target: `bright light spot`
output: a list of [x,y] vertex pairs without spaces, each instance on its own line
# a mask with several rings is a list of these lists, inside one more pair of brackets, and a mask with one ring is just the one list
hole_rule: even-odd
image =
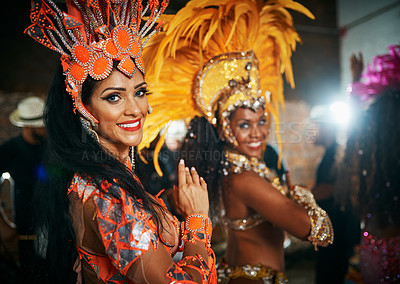
[[284,249],[288,248],[291,244],[291,242],[290,238],[286,237],[284,241],[284,245],[283,243]]
[[176,121],[172,121],[167,125],[169,125],[166,137],[172,137],[180,139],[183,139],[186,133],[186,126],[184,121],[182,120],[178,120]]
[[331,104],[329,108],[332,113],[334,120],[339,124],[345,125],[349,122],[350,116],[350,109],[348,105],[346,103],[342,102],[336,102],[332,104]]
[[179,120],[177,121],[172,121],[167,125],[169,125],[165,138],[165,143],[168,148],[173,151],[177,151],[180,147],[185,137],[186,133],[186,126],[184,121],[183,120]]
[[11,176],[8,172],[4,172],[2,175],[3,180],[4,179],[8,179],[7,180],[11,178]]

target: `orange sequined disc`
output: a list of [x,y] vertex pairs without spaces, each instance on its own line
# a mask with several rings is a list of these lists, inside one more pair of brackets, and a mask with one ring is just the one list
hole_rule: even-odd
[[87,76],[87,72],[83,67],[76,63],[73,63],[70,68],[69,71],[69,72],[72,77],[77,83],[82,84],[86,78]]
[[90,66],[89,71],[90,76],[97,80],[106,79],[111,72],[112,70],[112,59],[104,57],[105,56],[96,56],[96,57],[93,61],[92,65]]
[[142,56],[141,55],[141,48],[140,44],[136,41],[133,41],[131,47],[130,53],[131,53],[130,55],[135,58]]
[[129,51],[129,48],[133,40],[133,38],[132,31],[125,26],[119,25],[114,28],[112,32],[112,37],[113,41],[117,48],[120,52],[125,53]]
[[82,64],[83,65],[87,65],[90,61],[90,52],[86,46],[80,45],[75,45],[72,52],[74,58],[77,62]]
[[103,52],[109,57],[114,59],[119,57],[120,55],[120,53],[114,43],[111,39],[108,39],[105,43],[103,47]]

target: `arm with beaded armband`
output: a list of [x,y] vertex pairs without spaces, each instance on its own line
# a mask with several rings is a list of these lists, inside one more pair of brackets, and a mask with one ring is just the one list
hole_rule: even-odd
[[311,192],[305,188],[296,185],[291,188],[291,199],[301,206],[306,209],[311,222],[311,231],[308,239],[314,246],[317,251],[317,246],[321,246],[325,247],[333,243],[334,237],[334,233],[331,221],[325,210],[324,210],[318,206]]
[[[187,267],[198,271],[202,276],[202,283],[216,283],[215,255],[211,248],[212,224],[210,219],[207,215],[199,214],[193,214],[186,217],[185,221],[181,223],[181,234],[180,238],[182,242],[181,250],[183,251],[183,258],[177,265],[181,267]],[[197,253],[193,255],[189,251],[194,250],[194,246],[199,247],[203,246],[206,250],[207,254],[207,260],[201,254]]]

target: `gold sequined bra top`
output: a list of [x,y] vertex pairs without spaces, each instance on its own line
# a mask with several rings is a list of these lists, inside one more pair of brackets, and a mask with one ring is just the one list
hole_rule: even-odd
[[[224,175],[235,174],[239,174],[245,171],[252,171],[271,182],[272,185],[280,192],[284,195],[288,194],[287,193],[287,186],[281,185],[280,180],[271,169],[268,168],[265,163],[256,158],[249,158],[244,155],[231,151],[224,149],[225,157],[223,164],[223,169]],[[266,221],[261,214],[257,213],[246,218],[236,219],[232,220],[227,218],[226,216],[223,218],[224,224],[233,230],[242,231],[247,230],[253,228]]]

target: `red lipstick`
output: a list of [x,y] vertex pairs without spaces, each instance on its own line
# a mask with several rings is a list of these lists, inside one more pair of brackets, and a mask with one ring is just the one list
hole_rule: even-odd
[[126,131],[136,131],[140,129],[141,127],[141,119],[136,119],[138,120],[132,120],[126,121],[122,123],[117,124],[117,126]]

